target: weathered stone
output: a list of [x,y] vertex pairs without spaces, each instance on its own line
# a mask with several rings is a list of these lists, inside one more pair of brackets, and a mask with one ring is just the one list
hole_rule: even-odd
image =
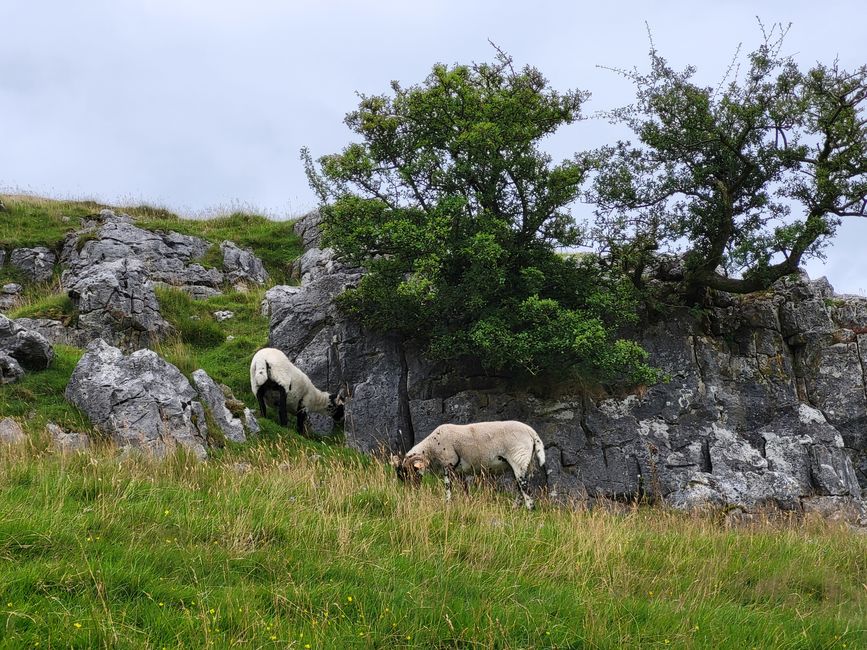
[[86,434],[75,432],[67,432],[55,423],[49,422],[46,426],[46,430],[52,438],[53,442],[55,448],[62,453],[73,453],[86,450],[90,447],[90,439]]
[[52,278],[54,267],[57,257],[54,252],[45,247],[39,246],[32,248],[24,248],[14,249],[10,255],[10,265],[18,269],[30,282],[47,282]]
[[20,284],[12,283],[7,283],[0,288],[0,311],[5,311],[13,308],[17,306],[21,303],[21,294],[23,289]]
[[198,285],[182,285],[180,288],[195,300],[203,300],[218,295],[222,295],[222,291],[214,288]]
[[192,380],[202,403],[210,413],[215,423],[226,438],[234,442],[245,442],[246,438],[244,424],[241,419],[235,416],[227,407],[225,394],[221,389],[204,370],[200,369],[193,373]]
[[320,247],[321,239],[320,225],[321,221],[321,216],[318,210],[314,210],[305,215],[297,220],[293,227],[294,232],[300,237],[304,250],[311,248]]
[[72,234],[66,241],[61,257],[63,263],[73,276],[83,276],[89,268],[103,263],[131,259],[137,260],[150,280],[163,282],[175,286],[193,285],[217,287],[224,282],[224,275],[218,269],[207,269],[194,261],[202,258],[211,245],[203,239],[174,232],[152,232],[137,227],[129,216],[104,210],[100,215],[100,221],[83,231]]
[[7,417],[0,420],[0,444],[15,445],[21,444],[27,441],[27,437],[19,423],[11,418]]
[[0,267],[1,267],[5,264],[6,258],[6,253],[5,249],[1,248],[0,249]]
[[24,371],[16,359],[4,352],[0,352],[0,385],[16,382],[24,376]]
[[67,285],[69,294],[78,313],[78,327],[88,339],[102,338],[127,350],[137,349],[154,343],[171,331],[171,326],[162,317],[152,284],[141,262],[136,259],[123,259],[95,264],[78,275],[64,273],[64,281]]
[[262,262],[255,254],[248,250],[240,248],[231,241],[223,241],[220,246],[223,257],[223,269],[229,282],[233,284],[242,281],[261,285],[268,281],[269,276]]
[[53,345],[60,344],[78,347],[84,347],[90,339],[86,333],[73,327],[66,326],[62,321],[49,319],[17,318],[15,323],[29,330],[37,332],[43,336]]
[[150,350],[139,350],[126,357],[119,349],[99,339],[90,344],[73,372],[65,393],[67,399],[83,411],[98,430],[110,436],[122,448],[131,448],[161,457],[180,445],[202,459],[207,456],[207,427],[204,408],[197,399],[197,393],[179,370]]
[[214,317],[218,322],[222,322],[230,319],[234,317],[234,312],[227,310],[221,310],[213,312]]
[[26,328],[0,314],[0,352],[12,357],[26,370],[33,371],[45,369],[50,365],[54,355],[52,346],[46,338],[37,332]]

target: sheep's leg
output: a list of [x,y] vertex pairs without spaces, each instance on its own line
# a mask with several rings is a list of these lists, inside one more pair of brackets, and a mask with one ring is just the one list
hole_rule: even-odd
[[305,408],[300,408],[297,413],[297,422],[296,426],[297,432],[301,435],[307,435],[307,414]]
[[288,426],[287,403],[287,399],[286,392],[281,385],[279,392],[279,422],[281,426]]
[[266,409],[265,394],[266,390],[264,386],[260,387],[256,394],[260,412],[261,417],[264,418],[266,415]]
[[446,490],[446,501],[450,502],[452,497],[451,486],[451,476],[450,478],[451,471],[447,469],[444,473],[443,477]]
[[522,469],[516,466],[514,462],[507,460],[508,463],[512,471],[519,489],[520,494],[523,498],[525,507],[529,510],[534,509],[534,501],[529,492],[529,482],[527,476],[527,469],[529,468]]

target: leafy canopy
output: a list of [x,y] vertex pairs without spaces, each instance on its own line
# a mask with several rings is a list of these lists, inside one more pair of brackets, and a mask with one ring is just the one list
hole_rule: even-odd
[[596,236],[610,255],[609,259],[640,283],[655,254],[662,249],[684,253],[686,275],[681,290],[688,298],[700,299],[707,287],[741,294],[763,289],[779,278],[797,271],[801,261],[820,254],[843,217],[867,215],[867,128],[864,108],[867,97],[867,66],[851,72],[819,63],[804,73],[781,49],[787,29],[776,24],[752,54],[742,73],[735,60],[718,88],[701,87],[692,82],[693,66],[677,73],[652,47],[650,72],[619,71],[636,85],[636,103],[611,113],[613,121],[626,124],[637,135],[638,145],[625,142],[596,151],[599,170],[589,199],[597,204]]
[[369,270],[358,287],[343,294],[342,304],[368,326],[422,341],[433,358],[447,360],[473,356],[491,370],[578,369],[583,375],[611,379],[646,379],[653,373],[643,364],[645,353],[632,342],[615,339],[615,329],[634,314],[631,294],[625,283],[605,273],[593,258],[557,254],[556,247],[576,246],[582,235],[566,208],[578,196],[585,169],[576,160],[555,164],[539,147],[540,140],[578,119],[587,93],[575,90],[561,94],[551,89],[539,71],[531,67],[515,70],[510,59],[501,52],[494,64],[436,66],[422,84],[405,88],[393,81],[392,95],[360,96],[359,107],[344,120],[361,141],[348,146],[340,153],[319,158],[318,169],[307,150],[302,151],[310,183],[323,201],[323,238],[349,261]]

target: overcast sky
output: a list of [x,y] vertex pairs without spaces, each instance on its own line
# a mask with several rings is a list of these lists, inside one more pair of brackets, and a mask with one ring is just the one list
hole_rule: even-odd
[[[408,85],[423,80],[433,64],[492,60],[489,38],[511,54],[517,63],[538,66],[557,89],[580,88],[593,92],[587,113],[628,103],[632,89],[622,78],[596,66],[645,67],[648,49],[645,21],[649,23],[658,50],[676,67],[696,64],[701,82],[718,82],[740,41],[748,51],[760,42],[756,13],[767,26],[777,21],[793,23],[784,49],[805,65],[838,57],[846,68],[867,63],[863,3],[855,0],[744,2],[737,1],[575,2],[386,0],[382,1],[292,0],[0,0],[0,190],[20,190],[55,197],[90,197],[113,203],[148,202],[193,215],[238,203],[280,217],[299,215],[315,205],[298,158],[304,144],[317,156],[338,151],[351,139],[342,117],[357,104],[355,93],[385,93],[392,78]],[[826,265],[810,263],[811,276],[827,275],[838,292],[867,294],[867,220],[852,220],[841,227]],[[618,138],[602,121],[587,121],[562,132],[547,146],[556,159]]]

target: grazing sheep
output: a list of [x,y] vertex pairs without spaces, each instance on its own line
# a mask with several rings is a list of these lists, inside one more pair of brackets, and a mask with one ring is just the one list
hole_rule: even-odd
[[257,398],[262,417],[266,416],[266,401],[277,406],[280,425],[288,425],[287,409],[297,416],[297,432],[305,433],[308,412],[316,412],[329,415],[337,422],[343,421],[344,413],[345,395],[343,391],[330,394],[316,388],[308,377],[290,361],[282,351],[272,348],[263,348],[256,353],[252,359],[250,369],[251,389]]
[[514,475],[526,507],[532,510],[534,502],[528,493],[528,477],[534,455],[541,470],[545,465],[545,455],[543,443],[536,432],[529,425],[516,421],[493,421],[466,425],[444,424],[438,427],[428,436],[409,450],[403,458],[393,455],[391,460],[401,481],[409,480],[414,484],[419,484],[422,475],[428,471],[442,472],[446,488],[446,500],[451,499],[451,477],[460,478],[466,487],[464,475],[480,470],[503,471],[508,466]]

